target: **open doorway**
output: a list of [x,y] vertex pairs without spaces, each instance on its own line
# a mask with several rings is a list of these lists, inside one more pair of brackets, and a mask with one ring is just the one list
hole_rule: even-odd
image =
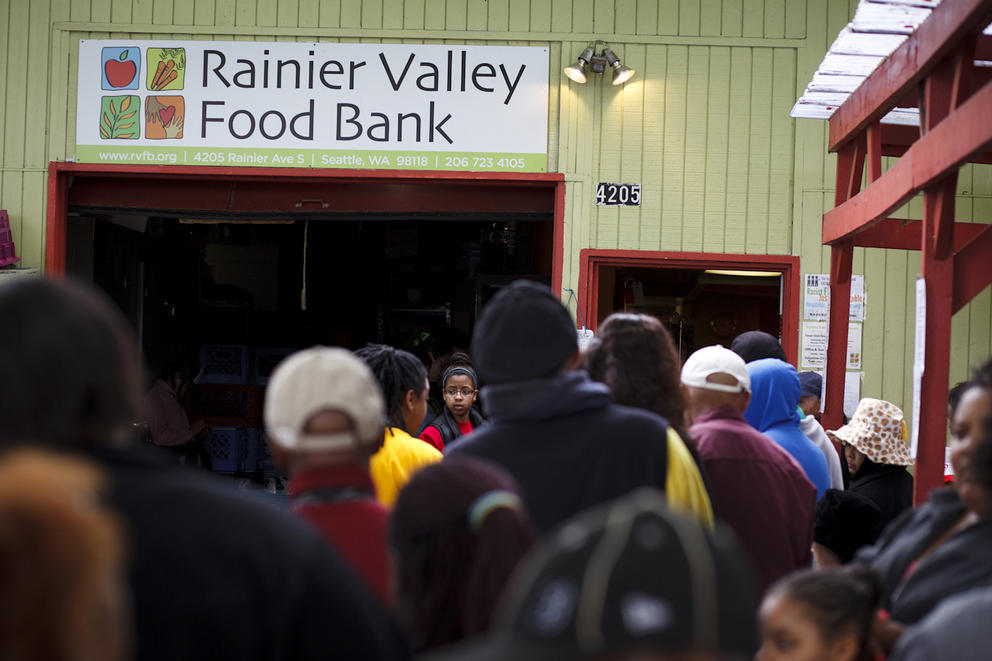
[[564,180],[559,174],[516,174],[292,171],[241,168],[127,167],[54,163],[50,166],[46,269],[51,277],[66,274],[92,282],[109,294],[133,325],[153,372],[156,357],[185,352],[200,370],[198,385],[186,406],[190,414],[204,419],[213,429],[205,444],[217,472],[257,472],[263,463],[262,404],[269,373],[287,353],[316,344],[358,348],[369,342],[389,343],[422,355],[427,338],[462,338],[464,348],[481,308],[499,288],[520,277],[543,282],[560,291]]
[[657,317],[668,328],[683,359],[700,347],[716,344],[728,346],[736,335],[747,330],[763,330],[779,338],[790,360],[796,358],[797,340],[799,271],[797,258],[789,256],[741,255],[605,250],[585,250],[580,253],[581,265],[579,291],[580,322],[594,330],[600,322],[613,312],[641,312]]

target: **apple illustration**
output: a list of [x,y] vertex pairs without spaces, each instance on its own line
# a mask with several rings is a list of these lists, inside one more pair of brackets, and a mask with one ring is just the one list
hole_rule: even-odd
[[136,62],[126,59],[129,51],[125,50],[120,54],[119,59],[108,59],[105,64],[105,74],[110,86],[119,88],[125,87],[131,83],[136,74]]

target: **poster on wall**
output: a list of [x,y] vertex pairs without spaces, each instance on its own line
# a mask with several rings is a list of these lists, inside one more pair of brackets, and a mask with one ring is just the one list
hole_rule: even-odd
[[109,40],[80,40],[79,45],[75,154],[76,162],[226,166],[523,172],[544,172],[547,168],[549,48],[545,47],[459,45]]
[[[806,274],[804,282],[804,303],[803,318],[812,321],[826,321],[829,317],[830,293],[830,274]],[[851,280],[851,295],[849,320],[863,322],[865,317],[865,304],[864,275],[854,274]]]
[[[828,335],[828,323],[824,321],[804,321],[802,325],[800,366],[807,369],[821,370],[825,367]],[[860,370],[862,366],[862,323],[849,323],[846,369],[853,370]]]

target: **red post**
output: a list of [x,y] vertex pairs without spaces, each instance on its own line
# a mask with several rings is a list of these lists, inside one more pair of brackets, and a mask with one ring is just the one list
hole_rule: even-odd
[[45,276],[51,278],[64,278],[66,270],[67,214],[68,198],[68,176],[61,171],[57,163],[51,162],[48,169],[46,223]]
[[[853,241],[845,240],[831,246],[830,305],[825,373],[825,398],[822,419],[824,427],[828,429],[838,429],[843,423],[843,401],[845,388],[851,281],[853,262]],[[839,206],[857,194],[860,189],[868,144],[863,131],[840,150],[838,157],[836,175],[835,206]]]
[[830,301],[825,378],[825,394],[824,411],[822,417],[823,426],[827,429],[838,429],[843,423],[843,405],[846,375],[846,365],[849,322],[850,296],[853,255],[853,245],[850,241],[831,246]]
[[914,502],[918,504],[926,500],[930,491],[942,485],[943,477],[944,451],[946,444],[946,404],[948,395],[950,346],[954,275],[953,236],[954,195],[957,177],[956,172],[934,190],[925,191],[924,230],[921,237],[922,271],[926,289],[924,365],[920,391],[920,412],[914,488]]

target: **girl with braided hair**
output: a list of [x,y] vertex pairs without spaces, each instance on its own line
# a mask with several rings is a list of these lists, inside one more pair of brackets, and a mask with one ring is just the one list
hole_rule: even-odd
[[469,433],[486,421],[473,405],[478,397],[478,378],[466,354],[457,352],[452,355],[451,363],[441,378],[442,392],[445,406],[440,414],[420,433],[420,439],[429,443],[443,453],[445,446],[460,437]]
[[384,398],[387,418],[383,444],[370,460],[370,470],[378,500],[384,507],[392,508],[399,491],[420,468],[440,461],[442,456],[438,450],[411,435],[419,429],[426,414],[428,391],[427,373],[421,361],[410,353],[382,344],[370,344],[355,353],[365,362],[376,377]]

